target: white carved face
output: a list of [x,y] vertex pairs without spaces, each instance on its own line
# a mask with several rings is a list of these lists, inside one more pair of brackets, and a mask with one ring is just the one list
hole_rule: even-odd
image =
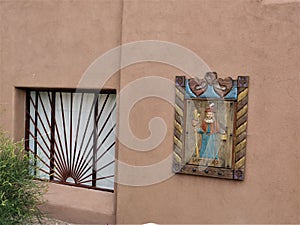
[[212,112],[207,112],[206,115],[206,119],[212,120],[213,118],[214,120],[214,113]]

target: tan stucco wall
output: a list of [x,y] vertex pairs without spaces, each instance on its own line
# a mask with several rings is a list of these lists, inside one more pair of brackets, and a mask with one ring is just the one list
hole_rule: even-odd
[[[119,45],[120,37],[122,6],[121,1],[89,1],[14,1],[0,1],[0,49],[0,128],[6,131],[16,139],[24,138],[25,91],[15,87],[76,88],[85,71],[94,60],[105,52]],[[49,186],[49,191],[45,197],[49,201],[43,208],[47,214],[70,222],[87,223],[115,223],[115,194],[90,190],[79,189],[54,184]],[[117,73],[105,84],[105,88],[118,89],[119,85],[119,73]],[[91,85],[87,88],[99,88],[95,85]]]
[[107,192],[103,192],[99,193],[99,191],[79,188],[75,187],[57,184],[52,184],[48,184],[48,189],[45,197],[47,201],[41,208],[49,217],[53,217],[65,221],[75,222],[79,224],[107,224],[105,223],[114,224],[115,222],[115,197],[114,193]]
[[[18,131],[18,124],[13,123],[15,118],[14,113],[14,87],[61,87],[76,88],[82,76],[92,62],[98,57],[104,53],[120,44],[120,38],[122,5],[120,0],[112,1],[58,1],[16,1],[1,1],[1,62],[1,88],[0,111],[1,115],[0,122],[1,126],[11,133]],[[116,88],[119,86],[117,74],[106,86],[106,88]]]
[[[141,40],[154,39],[173,42],[189,48],[202,58],[213,71],[217,71],[221,77],[244,75],[250,75],[249,117],[246,169],[246,179],[242,182],[238,182],[182,175],[177,175],[163,182],[145,187],[131,187],[119,185],[117,195],[117,223],[139,223],[150,222],[176,224],[201,223],[223,224],[228,223],[299,223],[299,140],[299,101],[297,97],[299,93],[300,23],[300,3],[284,4],[264,4],[260,1],[137,1],[124,1],[123,31],[122,43]],[[123,146],[120,150],[120,160],[137,165],[149,165],[162,160],[172,152],[173,122],[173,107],[167,103],[153,98],[148,98],[138,103],[132,111],[131,120],[132,129],[139,138],[149,137],[148,121],[155,116],[162,117],[168,126],[167,136],[159,147],[146,153],[130,150]],[[125,87],[136,78],[157,75],[174,80],[174,76],[181,73],[170,67],[152,63],[144,63],[127,68],[121,72],[121,88]],[[140,94],[143,89],[139,89],[136,94]]]
[[[157,1],[134,0],[126,1],[0,1],[1,52],[0,71],[0,126],[17,138],[23,137],[22,103],[25,94],[13,87],[76,87],[85,70],[100,55],[121,43],[151,39],[173,42],[190,49],[203,59],[212,70],[217,71],[220,77],[244,75],[250,75],[246,177],[245,181],[241,182],[182,175],[176,175],[159,183],[147,186],[132,187],[127,185],[117,184],[116,193],[116,221],[120,224],[125,223],[129,224],[150,222],[174,224],[229,223],[300,223],[299,214],[299,96],[300,20],[300,5],[295,1],[279,1],[274,4],[270,1],[243,0]],[[137,103],[132,109],[129,117],[132,131],[138,138],[146,138],[151,134],[148,128],[149,121],[154,117],[162,117],[167,127],[167,134],[162,143],[153,150],[145,152],[135,151],[120,143],[118,147],[120,161],[139,166],[152,165],[164,159],[172,153],[173,129],[173,106],[160,99],[149,97]],[[148,62],[129,66],[121,71],[121,78],[118,73],[105,87],[112,88],[125,88],[136,79],[151,76],[159,76],[174,81],[175,76],[184,72],[169,65]],[[144,87],[136,87],[132,94],[141,94]],[[127,105],[120,102],[119,114]],[[133,174],[126,174],[129,180],[136,180]],[[120,132],[129,132],[123,127],[119,127]],[[68,219],[76,221],[76,216]],[[121,170],[119,176],[125,175]]]

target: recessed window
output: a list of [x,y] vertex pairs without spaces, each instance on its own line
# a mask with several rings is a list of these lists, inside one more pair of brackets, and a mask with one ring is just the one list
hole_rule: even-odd
[[62,91],[28,90],[26,98],[26,150],[32,154],[36,165],[35,176],[40,179],[66,184],[96,189],[114,191],[115,157],[115,132],[116,121],[115,117],[116,101],[116,96],[115,92],[78,91]]

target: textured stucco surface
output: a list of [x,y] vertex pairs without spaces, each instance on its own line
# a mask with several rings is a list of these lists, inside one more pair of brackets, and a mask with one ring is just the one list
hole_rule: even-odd
[[[248,117],[248,134],[246,168],[246,180],[241,182],[182,175],[177,175],[153,185],[135,187],[117,184],[114,196],[115,201],[109,219],[115,219],[120,224],[139,224],[149,222],[172,224],[251,224],[300,223],[299,212],[299,113],[300,4],[295,1],[279,1],[275,3],[265,0],[198,0],[186,0],[148,1],[144,0],[104,1],[0,1],[0,126],[16,138],[23,138],[24,122],[24,93],[14,87],[76,87],[84,72],[97,57],[122,43],[144,40],[159,40],[173,42],[191,50],[203,59],[212,70],[217,72],[220,77],[244,75],[250,75],[250,83]],[[147,125],[153,117],[162,117],[167,127],[166,136],[160,145],[150,151],[144,152],[133,150],[120,142],[118,148],[118,159],[131,165],[142,166],[152,165],[164,159],[172,153],[173,141],[173,105],[155,97],[148,97],[134,105],[128,117],[132,132],[142,140],[152,135]],[[174,81],[175,76],[184,72],[172,66],[151,62],[145,62],[125,67],[106,84],[106,88],[124,89],[137,79],[149,76],[159,76]],[[80,222],[79,211],[75,216],[71,206],[74,202],[70,201],[51,209],[62,219],[62,210],[71,222]],[[143,87],[136,87],[132,91],[133,95],[143,94]],[[119,114],[126,109],[125,101],[120,103]],[[118,132],[129,132],[126,127],[120,126]],[[94,211],[100,215],[106,207]],[[127,174],[129,180],[135,180],[132,174]],[[51,205],[55,199],[48,195]],[[89,214],[93,223],[94,216]],[[106,198],[99,193],[99,198]]]
[[[99,1],[95,0],[83,1],[37,1],[33,0],[23,1],[0,1],[0,119],[0,128],[8,132],[17,139],[24,138],[25,91],[14,87],[76,88],[85,71],[94,60],[104,53],[120,44],[120,37],[122,6],[121,1]],[[43,209],[52,216],[69,222],[89,224],[105,223],[115,223],[115,194],[107,195],[108,193],[96,192],[91,190],[75,189],[50,184],[46,198],[48,202]],[[105,88],[118,89],[119,83],[118,72],[105,84]],[[89,88],[99,88],[90,84]]]
[[[117,222],[122,223],[131,223],[152,222],[173,224],[204,223],[222,224],[231,223],[299,223],[299,139],[299,102],[298,97],[299,93],[300,23],[300,3],[282,4],[264,4],[260,1],[128,1],[124,2],[122,43],[140,40],[155,39],[173,42],[189,48],[202,58],[212,70],[217,72],[221,77],[244,75],[250,75],[250,87],[248,119],[248,135],[246,169],[246,180],[241,182],[177,175],[161,183],[145,187],[137,187],[119,186],[117,194]],[[136,152],[125,147],[120,148],[120,159],[135,165],[149,165],[164,159],[172,150],[172,119],[173,108],[168,103],[150,97],[136,105],[130,118],[133,132],[142,139],[151,135],[148,128],[148,122],[155,116],[163,117],[168,127],[167,136],[160,146],[147,153]],[[154,75],[163,76],[172,80],[176,74],[182,74],[167,66],[151,63],[128,67],[121,72],[121,88],[125,87],[136,78]]]
[[[14,87],[63,87],[76,88],[82,76],[92,62],[98,57],[107,51],[119,45],[120,38],[122,6],[121,1],[98,1],[94,0],[84,1],[36,1],[32,0],[28,1],[0,1],[1,19],[1,53],[0,57],[1,80],[0,111],[1,115],[0,122],[1,126],[13,133],[17,128],[13,122],[14,117]],[[107,84],[107,87],[117,88],[118,84],[117,76]]]
[[115,222],[115,212],[114,208],[115,198],[113,193],[106,192],[98,193],[100,191],[90,190],[57,184],[49,184],[47,193],[45,197],[48,201],[40,208],[45,212],[47,216],[52,217],[66,221],[72,221],[79,224],[103,224],[107,223],[114,224]]

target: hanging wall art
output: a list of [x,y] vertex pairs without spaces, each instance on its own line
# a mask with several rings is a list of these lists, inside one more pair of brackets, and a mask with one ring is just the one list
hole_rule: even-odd
[[175,92],[176,90],[175,105],[174,138],[174,149],[173,153],[174,157],[173,170],[176,173],[222,178],[237,180],[244,180],[245,174],[245,165],[247,132],[248,90],[249,76],[239,76],[236,81],[230,77],[226,77],[225,79],[219,78],[215,72],[207,72],[204,79],[192,78],[188,79],[184,76],[177,76],[175,82]]

